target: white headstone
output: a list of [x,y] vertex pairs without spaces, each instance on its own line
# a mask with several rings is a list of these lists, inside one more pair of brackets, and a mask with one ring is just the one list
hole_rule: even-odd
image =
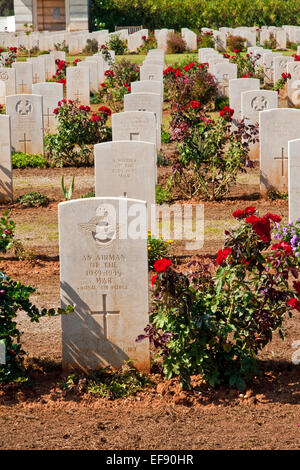
[[150,225],[151,205],[155,204],[156,164],[156,148],[154,144],[148,142],[120,141],[109,142],[101,143],[94,146],[95,164],[95,188],[96,197],[103,197],[107,196],[114,197],[125,197],[145,200],[149,211],[148,218],[149,227]]
[[47,81],[46,80],[46,74],[45,65],[44,61],[41,61],[38,56],[37,58],[28,58],[27,61],[31,63],[33,67],[33,84],[34,84]]
[[291,78],[287,80],[287,89],[288,101],[289,105],[293,106],[298,107],[300,106],[300,64],[299,60],[294,62],[289,62],[287,65],[287,73],[290,73],[291,77]]
[[13,67],[16,71],[16,93],[19,94],[30,94],[32,90],[33,76],[33,67],[31,63],[27,62],[16,62],[12,64],[12,69]]
[[7,115],[0,115],[0,201],[1,203],[13,200],[12,177],[11,149],[11,140],[10,121],[10,117]]
[[[149,373],[150,362],[148,341],[136,342],[135,340],[148,322],[148,280],[146,202],[123,198],[88,198],[59,203],[59,240],[60,256],[61,302],[63,307],[70,304],[76,308],[72,314],[62,316],[62,341],[63,347],[62,360],[64,369],[94,370],[110,365],[118,368],[127,360],[132,359],[136,368]],[[145,211],[139,234],[131,233],[137,217],[135,209]]]
[[152,64],[150,65],[144,65],[140,67],[140,80],[146,80],[163,81],[163,73],[164,67],[161,65]]
[[6,114],[10,116],[12,125],[11,126],[11,141],[14,152],[23,152],[33,154],[43,154],[44,149],[43,138],[43,117],[42,96],[38,95],[32,95],[20,94],[6,97]]
[[163,82],[151,80],[141,80],[143,81],[139,81],[131,82],[131,93],[153,93],[160,94],[161,96],[161,101],[163,101]]
[[82,105],[86,106],[90,104],[90,97],[89,74],[89,68],[78,67],[76,66],[74,67],[67,67],[66,72],[66,89],[67,99],[75,101]]
[[0,93],[2,96],[0,99],[0,104],[5,104],[5,97],[10,95],[14,95],[16,92],[16,73],[15,69],[11,68],[0,68],[0,81],[2,84],[2,93]]
[[255,90],[259,90],[260,86],[260,80],[252,78],[240,78],[238,79],[234,79],[229,81],[229,98],[230,106],[234,111],[233,118],[233,122],[242,118],[241,111],[241,93],[245,91]]
[[153,93],[132,93],[124,95],[124,110],[125,112],[129,111],[152,112],[155,114],[156,121],[157,137],[157,148],[160,149],[161,145],[161,132],[162,114],[162,110],[161,95]]
[[288,149],[288,141],[298,138],[300,134],[300,110],[285,108],[279,108],[265,111],[259,112],[260,144],[260,186],[261,192],[264,196],[270,190],[275,190],[279,192],[288,192],[288,173],[287,169]]
[[218,91],[219,95],[221,95],[229,97],[229,81],[237,78],[237,64],[234,64],[225,62],[220,62],[213,65],[213,74],[218,84]]
[[115,141],[125,140],[151,142],[156,144],[157,139],[156,120],[154,113],[150,112],[129,111],[127,112],[112,114],[112,140]]
[[289,212],[289,222],[294,223],[300,218],[300,139],[296,139],[288,142],[288,190]]
[[274,64],[274,83],[275,83],[281,78],[282,74],[283,73],[287,73],[287,63],[295,60],[294,59],[293,57],[283,56],[278,56],[280,57],[275,57],[273,62]]
[[46,132],[55,133],[57,126],[57,119],[55,114],[53,114],[53,110],[57,107],[58,102],[63,99],[63,84],[51,82],[47,82],[45,83],[38,83],[32,85],[32,93],[43,97],[43,113],[44,131]]
[[[259,113],[267,109],[273,109],[278,107],[278,93],[274,91],[268,90],[253,90],[251,91],[242,92],[241,97],[241,113],[242,117],[247,125],[254,125],[259,123]],[[259,159],[259,141],[250,145],[249,154],[250,158],[254,160]]]
[[98,92],[99,88],[98,81],[98,63],[95,59],[95,61],[82,61],[77,64],[77,67],[87,67],[89,70],[90,86],[90,90],[93,92]]

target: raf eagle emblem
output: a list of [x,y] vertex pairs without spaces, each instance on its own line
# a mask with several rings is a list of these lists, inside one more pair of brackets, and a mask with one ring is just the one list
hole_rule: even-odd
[[116,222],[112,216],[109,216],[109,212],[103,206],[99,206],[96,211],[96,216],[91,219],[86,223],[79,224],[79,229],[90,234],[98,247],[105,247],[111,244],[116,237],[118,232],[118,228]]

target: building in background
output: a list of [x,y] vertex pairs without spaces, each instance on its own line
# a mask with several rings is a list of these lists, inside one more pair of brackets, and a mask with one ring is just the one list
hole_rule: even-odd
[[[28,29],[28,26],[33,25],[33,30],[38,31],[57,31],[61,30],[74,31],[88,30],[89,0],[14,0],[15,27],[16,31],[22,31]],[[26,29],[24,23],[28,25]]]

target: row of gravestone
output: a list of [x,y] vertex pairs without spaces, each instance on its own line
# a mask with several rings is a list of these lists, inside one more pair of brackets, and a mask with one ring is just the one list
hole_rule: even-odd
[[[208,69],[214,76],[218,84],[219,95],[228,96],[230,107],[234,110],[233,119],[233,126],[240,120],[245,119],[246,124],[259,126],[259,142],[250,145],[250,159],[260,160],[260,190],[262,195],[266,195],[269,190],[275,190],[279,192],[287,192],[289,187],[288,168],[288,141],[300,138],[300,109],[278,108],[278,94],[274,91],[260,89],[260,80],[252,78],[237,78],[237,65],[231,63],[212,49],[199,49],[199,62],[208,63]],[[300,63],[294,62],[292,57],[275,57],[272,75],[277,79],[280,73],[291,73],[291,78],[288,82],[288,91],[289,103],[297,101],[299,93],[297,86],[300,82]],[[290,206],[290,220],[295,220],[297,209],[294,184],[292,186],[293,194],[289,196]],[[248,53],[257,54],[258,59],[263,59],[271,53],[263,54],[264,50],[257,48],[249,48]],[[295,167],[295,172],[298,178],[298,186],[300,183],[300,176]],[[296,161],[291,159],[291,165],[296,166]]]
[[[59,240],[61,275],[61,305],[72,304],[75,309],[71,316],[62,316],[63,366],[68,369],[75,368],[86,370],[108,365],[117,367],[130,358],[139,370],[149,371],[149,342],[136,343],[135,339],[143,330],[148,321],[148,292],[147,231],[149,224],[150,207],[155,204],[156,158],[161,126],[163,97],[163,76],[164,60],[163,53],[149,52],[145,67],[157,66],[157,62],[161,62],[161,74],[158,80],[142,80],[132,84],[132,93],[125,96],[124,113],[112,114],[112,131],[113,141],[95,145],[95,177],[96,197],[71,201],[59,204]],[[14,112],[28,120],[28,115],[38,114],[41,119],[41,105],[43,98],[37,95],[8,96],[6,104],[8,112]],[[1,156],[5,152],[9,161],[10,147],[10,115],[0,115]],[[4,186],[6,181],[1,173],[1,180]]]
[[[148,322],[148,287],[147,232],[149,222],[150,206],[155,203],[156,157],[159,140],[162,113],[163,77],[162,72],[159,80],[145,80],[131,84],[132,93],[125,95],[124,112],[112,115],[112,142],[95,144],[95,175],[96,197],[59,204],[60,263],[61,267],[61,297],[63,306],[69,304],[75,305],[75,310],[71,315],[62,317],[63,365],[67,370],[78,367],[86,371],[108,365],[120,367],[124,360],[132,359],[139,370],[149,371],[149,343],[134,341]],[[147,62],[150,66],[153,56],[153,65],[160,61],[163,70],[164,54],[149,52]]]
[[[106,30],[97,31],[90,33],[86,31],[71,32],[63,31],[49,32],[45,31],[41,32],[32,32],[28,35],[22,32],[14,33],[0,33],[0,46],[5,47],[11,46],[18,47],[22,46],[29,50],[37,47],[41,50],[54,50],[56,45],[64,45],[68,47],[70,54],[78,54],[82,52],[86,45],[88,39],[92,40],[95,39],[100,45],[108,42],[112,36],[117,34],[121,39],[127,41],[128,50],[134,52],[143,44],[143,37],[148,38],[148,29],[142,29],[131,34],[130,35],[127,28],[111,33]],[[201,33],[210,33],[214,39],[216,49],[221,50],[226,50],[226,39],[231,35],[245,37],[246,45],[251,47],[256,46],[257,42],[264,46],[265,41],[269,41],[272,33],[276,41],[277,48],[285,49],[288,41],[299,44],[300,42],[300,29],[298,26],[284,25],[281,27],[271,27],[262,26],[260,29],[255,27],[245,27],[231,28],[223,27],[216,30],[209,28],[202,28]],[[155,30],[154,34],[157,41],[157,47],[162,50],[166,51],[169,32],[174,32],[174,30],[165,28]],[[197,47],[197,34],[188,28],[181,28],[181,35],[185,41],[189,50],[195,50]]]

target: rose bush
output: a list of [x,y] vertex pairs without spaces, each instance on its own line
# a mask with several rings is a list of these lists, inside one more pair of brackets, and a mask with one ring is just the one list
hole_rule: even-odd
[[111,113],[110,109],[106,107],[100,107],[97,113],[90,114],[90,106],[77,105],[73,101],[64,99],[58,103],[58,107],[53,110],[57,117],[58,121],[57,134],[48,134],[45,138],[45,149],[47,157],[52,164],[59,167],[68,166],[79,166],[92,164],[93,160],[93,144],[106,141],[111,139],[111,128],[106,125],[108,117]]
[[217,95],[217,85],[212,75],[207,72],[207,64],[200,64],[194,61],[182,66],[173,68],[171,66],[164,70],[164,80],[166,100],[170,102],[171,107],[187,105],[190,101],[198,101],[202,107],[205,105],[212,104]]
[[176,187],[184,198],[199,197],[209,200],[219,200],[226,195],[230,188],[236,181],[238,172],[245,171],[247,167],[252,166],[252,162],[248,159],[249,144],[257,141],[257,127],[252,125],[246,125],[244,121],[238,121],[234,131],[231,126],[232,109],[226,106],[221,110],[218,117],[213,119],[202,111],[200,103],[196,101],[191,101],[187,105],[179,107],[172,112],[172,120],[170,125],[172,141],[177,142],[178,160],[173,169],[173,180]]
[[234,217],[241,222],[237,230],[227,230],[224,248],[218,252],[215,263],[217,270],[213,272],[211,263],[205,265],[196,259],[190,263],[191,271],[186,274],[179,273],[170,261],[161,259],[154,266],[156,272],[152,280],[155,290],[155,299],[152,313],[150,317],[151,324],[146,327],[145,334],[138,336],[137,341],[149,338],[153,343],[162,359],[163,369],[167,378],[178,375],[183,385],[189,388],[190,376],[194,374],[202,374],[204,379],[212,386],[225,383],[243,390],[251,379],[258,374],[257,354],[271,341],[273,332],[277,330],[283,339],[284,335],[283,321],[286,315],[291,316],[293,309],[300,310],[300,297],[299,266],[289,243],[273,244],[271,240],[271,231],[274,223],[280,220],[279,215],[268,213],[259,218],[254,207],[234,211]]

